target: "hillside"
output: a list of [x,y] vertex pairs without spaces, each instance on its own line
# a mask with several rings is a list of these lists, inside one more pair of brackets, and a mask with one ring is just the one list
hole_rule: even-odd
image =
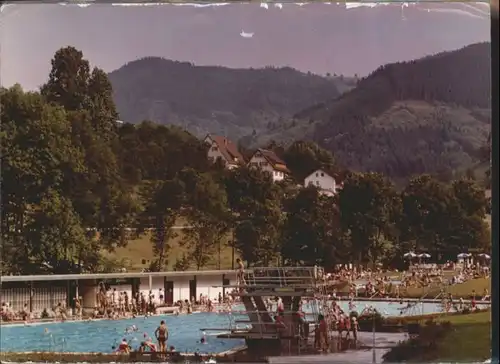
[[153,57],[134,61],[109,74],[114,90],[114,97],[121,119],[125,121],[135,123],[145,120],[151,120],[163,124],[174,124],[182,126],[199,136],[208,132],[224,134],[234,139],[248,134],[265,132],[269,128],[280,124],[295,113],[309,106],[339,96],[337,86],[340,82],[338,78],[332,79],[315,75],[302,73],[290,68],[238,69],[210,66],[195,66],[190,63],[173,61]]
[[[342,164],[356,170],[369,170],[383,172],[396,179],[403,179],[413,174],[427,172],[446,176],[473,166],[479,162],[478,149],[486,143],[490,127],[490,43],[472,44],[460,50],[443,53],[409,62],[397,63],[383,66],[358,83],[357,87],[337,98],[314,106],[297,113],[292,121],[285,128],[273,132],[273,139],[286,141],[298,138],[309,138],[333,152]],[[269,136],[257,136],[246,144],[265,144]]]

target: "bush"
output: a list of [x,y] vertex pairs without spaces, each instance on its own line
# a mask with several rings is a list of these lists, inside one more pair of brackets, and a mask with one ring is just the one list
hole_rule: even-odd
[[435,355],[439,347],[438,346],[439,340],[441,339],[451,330],[452,326],[449,321],[443,322],[439,324],[431,318],[425,322],[425,325],[420,328],[418,337],[409,340],[398,345],[383,356],[383,360],[390,362],[401,362],[411,360],[422,360],[424,361],[432,359]]

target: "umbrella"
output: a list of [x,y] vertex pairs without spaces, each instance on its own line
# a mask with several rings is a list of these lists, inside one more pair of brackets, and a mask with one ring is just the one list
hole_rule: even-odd
[[427,253],[423,253],[418,256],[421,258],[430,258],[431,256],[431,255]]
[[465,253],[461,253],[457,255],[457,258],[461,259],[470,257],[472,255]]
[[411,258],[418,256],[414,253],[412,252],[410,252],[405,254],[404,253],[403,257],[408,258],[408,257]]
[[490,256],[488,254],[482,253],[477,256],[487,259],[490,259]]

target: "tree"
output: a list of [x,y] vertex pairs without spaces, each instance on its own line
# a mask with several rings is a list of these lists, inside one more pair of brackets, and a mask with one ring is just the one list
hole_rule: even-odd
[[118,114],[113,99],[113,92],[111,84],[106,73],[102,70],[98,68],[94,68],[88,80],[86,95],[87,97],[84,104],[84,108],[90,112],[93,127],[95,132],[107,141],[112,141],[116,139]]
[[[0,89],[1,110],[1,144],[2,166],[1,182],[2,212],[1,219],[3,256],[11,260],[5,265],[15,272],[35,271],[44,260],[50,260],[55,264],[61,256],[57,254],[51,257],[50,252],[40,250],[40,244],[47,241],[38,239],[48,236],[47,229],[65,229],[56,231],[61,235],[51,244],[81,244],[81,229],[80,222],[68,200],[64,196],[64,177],[66,173],[78,173],[84,169],[82,152],[71,143],[71,125],[64,110],[60,107],[47,104],[39,93],[24,91],[17,85],[9,89]],[[55,220],[58,217],[68,219],[65,224]],[[50,205],[47,201],[54,203],[53,211],[46,208]],[[45,226],[45,222],[50,221],[51,226]]]
[[178,180],[168,180],[166,181],[154,181],[145,183],[141,192],[145,207],[143,211],[139,216],[139,232],[143,233],[147,231],[151,231],[150,237],[155,255],[155,259],[151,266],[151,271],[161,271],[166,267],[168,253],[170,249],[169,241],[177,237],[178,235],[173,228],[180,215],[180,210],[184,201],[184,185]]
[[477,185],[474,181],[464,179],[455,181],[451,185],[439,181],[428,175],[424,175],[413,178],[402,193],[403,208],[402,221],[402,238],[407,241],[412,240],[416,243],[412,248],[428,250],[437,260],[455,259],[457,254],[474,249],[488,249],[488,241],[489,233],[485,221],[487,202],[484,192]]
[[351,237],[352,259],[360,264],[366,263],[370,257],[373,263],[377,262],[383,252],[384,246],[380,244],[384,236],[393,225],[394,213],[398,200],[393,184],[379,173],[351,173],[345,181],[342,188],[337,196],[338,205],[340,210],[340,219],[343,231]]
[[471,180],[462,179],[453,182],[451,186],[452,193],[456,200],[453,206],[447,210],[451,217],[450,230],[446,238],[447,248],[457,254],[463,252],[478,249],[482,251],[489,251],[490,245],[490,233],[489,228],[485,220],[488,209],[488,201],[486,197],[485,192],[477,183]]
[[475,215],[484,220],[488,211],[488,201],[484,189],[482,188],[473,180],[461,179],[452,182],[452,188],[454,196],[457,198],[460,207],[468,216]]
[[48,82],[42,86],[41,91],[42,95],[50,102],[63,106],[68,111],[74,111],[81,110],[87,101],[88,97],[88,84],[90,76],[90,69],[89,62],[83,58],[82,52],[73,47],[66,47],[58,50],[55,54],[51,62],[52,66]]
[[210,168],[206,157],[207,147],[200,140],[178,127],[159,125],[149,121],[145,121],[136,125],[125,123],[118,129],[120,149],[119,158],[124,178],[130,183],[137,183],[141,180],[161,180],[174,178],[184,168],[192,168],[199,171],[206,171]]
[[293,264],[303,264],[309,266],[317,264],[329,268],[333,267],[338,262],[340,257],[346,257],[347,248],[341,232],[339,217],[339,212],[335,203],[334,198],[320,194],[313,185],[299,191],[297,195],[289,199],[285,203],[286,216],[282,233],[283,245],[280,250],[283,258]]
[[402,239],[405,241],[413,241],[412,249],[429,251],[435,255],[443,248],[443,240],[445,232],[450,223],[448,211],[453,202],[454,198],[451,190],[447,184],[441,182],[429,175],[422,175],[412,179],[403,191],[401,196],[402,202],[402,216],[401,225]]
[[229,205],[233,214],[234,230],[235,236],[234,247],[241,253],[244,260],[251,264],[259,262],[267,265],[273,260],[280,249],[279,244],[279,237],[283,216],[281,204],[281,197],[282,193],[280,185],[273,183],[269,175],[256,168],[241,167],[227,172],[224,179]]
[[57,274],[81,273],[83,268],[92,269],[98,262],[98,253],[95,249],[95,240],[88,239],[85,229],[82,225],[79,217],[74,210],[69,199],[60,195],[57,191],[50,189],[43,196],[39,205],[31,212],[29,222],[26,227],[27,234],[30,242],[32,262],[36,264],[33,268],[45,266],[50,267],[50,271]]
[[73,206],[86,228],[97,229],[100,241],[105,249],[112,250],[117,246],[126,244],[124,229],[133,223],[138,207],[138,202],[133,196],[130,186],[126,185],[120,175],[120,167],[116,155],[116,136],[114,132],[116,112],[112,99],[112,92],[110,84],[105,73],[97,69],[90,74],[89,62],[83,58],[83,53],[72,47],[66,47],[57,51],[54,56],[48,82],[40,88],[42,94],[48,102],[59,105],[65,109],[72,126],[71,140],[76,147],[84,153],[84,163],[86,168],[78,173],[66,173],[64,179],[65,193],[73,202]]
[[307,141],[296,141],[287,148],[284,154],[284,159],[296,180],[301,182],[313,171],[321,168],[328,171],[335,170],[339,170],[332,154],[316,145],[315,143]]
[[180,244],[188,249],[191,260],[195,263],[197,270],[205,266],[217,249],[221,247],[222,240],[227,233],[229,229],[230,214],[225,190],[207,173],[199,173],[191,169],[185,169],[180,174],[180,178],[185,185],[187,199],[185,213],[189,225],[189,229],[185,229],[185,234],[183,239]]

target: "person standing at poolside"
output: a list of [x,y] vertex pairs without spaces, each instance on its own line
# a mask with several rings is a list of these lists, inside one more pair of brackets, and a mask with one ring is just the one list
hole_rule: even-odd
[[82,314],[81,303],[80,301],[81,297],[77,296],[75,296],[74,301],[75,309],[75,313],[77,318],[81,318]]
[[237,257],[236,262],[238,266],[237,271],[237,285],[244,285],[246,284],[244,276],[244,272],[245,270],[244,265],[241,259]]
[[157,340],[159,345],[159,348],[158,348],[160,352],[165,352],[166,350],[166,345],[168,338],[169,332],[168,334],[168,329],[164,320],[160,321],[160,326],[156,329],[155,334]]

